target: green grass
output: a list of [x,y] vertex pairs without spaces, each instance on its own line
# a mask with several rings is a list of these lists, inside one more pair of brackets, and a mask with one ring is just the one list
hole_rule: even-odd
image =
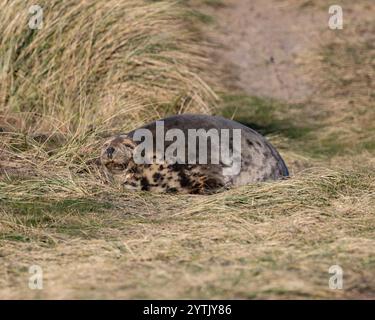
[[[346,133],[336,131],[322,136],[320,132],[324,132],[327,127],[324,122],[323,118],[312,119],[308,117],[307,108],[301,104],[290,104],[273,99],[240,94],[225,94],[221,96],[222,101],[220,105],[220,115],[232,119],[250,127],[262,134],[267,136],[276,134],[288,140],[289,146],[289,150],[293,150],[299,152],[316,159],[327,159],[337,156],[341,156],[349,154],[354,155],[365,151],[374,152],[374,144],[373,140],[360,142],[350,139],[341,139]],[[371,130],[366,133],[370,136]]]
[[36,230],[40,229],[49,230],[52,234],[56,232],[71,236],[94,236],[94,232],[104,226],[94,220],[90,221],[90,213],[95,218],[96,215],[103,214],[110,209],[114,209],[114,204],[109,202],[86,198],[78,199],[64,199],[56,201],[40,198],[36,198],[31,201],[10,200],[0,201],[0,209],[13,219],[16,225],[22,226],[22,228],[14,228],[4,232],[0,232],[0,239],[4,240],[23,241],[40,241],[45,242],[45,238],[30,234],[29,230]]
[[26,215],[31,214],[39,215],[45,213],[52,213],[56,214],[63,213],[81,213],[83,214],[95,211],[99,212],[103,210],[112,208],[112,204],[108,202],[98,202],[93,199],[65,199],[58,201],[50,201],[46,202],[46,199],[42,200],[35,199],[31,202],[23,202],[19,201],[11,202],[4,201],[0,202],[0,205],[5,206],[9,208],[14,210],[16,214]]
[[[310,123],[299,123],[298,119],[301,115],[299,111],[304,107],[300,105],[291,105],[273,99],[251,96],[243,94],[222,95],[222,102],[220,110],[221,115],[227,118],[231,118],[252,128],[265,135],[276,133],[291,139],[302,139],[315,128]],[[297,115],[296,117],[290,117],[290,114]]]

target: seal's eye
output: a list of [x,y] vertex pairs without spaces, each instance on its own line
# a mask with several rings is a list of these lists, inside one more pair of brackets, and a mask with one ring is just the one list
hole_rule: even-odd
[[115,164],[114,167],[116,170],[125,170],[126,169],[126,165],[122,164]]
[[115,148],[111,147],[110,147],[106,149],[107,156],[110,158],[112,158],[113,154],[115,150]]
[[126,164],[119,163],[115,163],[111,162],[107,164],[106,163],[106,167],[111,171],[114,173],[119,172],[117,171],[122,171],[126,169]]

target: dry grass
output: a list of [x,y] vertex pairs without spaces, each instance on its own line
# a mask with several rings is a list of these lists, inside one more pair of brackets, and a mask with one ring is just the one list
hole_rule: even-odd
[[[223,98],[224,112],[229,112],[232,102],[242,103],[251,109],[237,114],[261,126],[284,155],[295,175],[286,181],[253,185],[210,196],[163,195],[144,193],[130,193],[106,184],[95,171],[81,173],[86,161],[95,156],[102,137],[115,132],[123,131],[165,114],[189,111],[211,113],[215,95],[202,79],[209,79],[208,61],[189,24],[194,17],[181,6],[168,2],[97,0],[93,1],[49,1],[43,30],[32,32],[26,28],[27,14],[25,1],[2,1],[0,15],[0,72],[1,76],[0,97],[0,178],[0,298],[374,298],[375,196],[374,127],[373,70],[372,23],[357,22],[356,27],[345,29],[339,39],[327,35],[318,51],[311,53],[306,66],[314,79],[319,79],[320,95],[306,105],[294,106],[249,97]],[[28,290],[28,267],[34,263],[42,266],[44,273],[44,290]],[[328,289],[328,267],[337,263],[344,269],[344,291]],[[367,10],[365,5],[356,9],[363,14]],[[345,75],[350,75],[352,80],[344,81]],[[305,114],[315,116],[307,120]]]
[[[373,255],[375,222],[369,208],[374,208],[374,170],[363,169],[356,172],[338,172],[324,169],[314,169],[288,181],[246,187],[210,197],[165,196],[146,194],[135,195],[124,193],[119,197],[117,192],[104,187],[96,196],[79,197],[75,192],[56,201],[40,195],[34,200],[13,201],[7,205],[6,220],[3,224],[1,256],[5,267],[1,276],[1,295],[6,297],[77,298],[153,298],[264,298],[311,297],[316,298],[349,297],[372,297],[374,261]],[[45,289],[39,293],[26,288],[28,266],[37,263],[45,268]],[[345,290],[333,292],[327,286],[329,266],[338,262],[345,270]],[[25,184],[7,188],[10,194],[21,193],[31,188]],[[46,187],[57,190],[56,181],[45,181]]]
[[[15,112],[23,112],[23,129],[28,132],[38,129],[47,131],[58,130],[66,134],[76,132],[83,134],[90,127],[97,129],[105,122],[106,126],[116,125],[124,130],[145,120],[171,113],[191,111],[206,113],[210,111],[213,93],[200,77],[200,72],[207,64],[203,49],[194,40],[195,34],[189,31],[190,15],[180,7],[169,1],[150,2],[137,0],[117,1],[42,1],[38,4],[44,8],[44,27],[40,30],[32,30],[28,28],[29,15],[27,11],[33,1],[1,1],[1,76],[0,99],[3,114],[10,117]],[[51,125],[52,118],[55,123]]]

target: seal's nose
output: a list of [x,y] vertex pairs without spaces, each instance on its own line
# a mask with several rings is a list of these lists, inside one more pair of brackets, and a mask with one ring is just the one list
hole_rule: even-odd
[[106,149],[106,151],[108,158],[112,159],[113,154],[115,150],[115,148],[111,147],[110,147]]

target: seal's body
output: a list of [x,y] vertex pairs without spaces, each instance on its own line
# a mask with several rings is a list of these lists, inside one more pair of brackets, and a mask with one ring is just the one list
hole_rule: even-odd
[[[131,132],[111,138],[104,144],[101,154],[101,163],[107,170],[109,176],[129,189],[162,192],[172,192],[201,194],[208,193],[233,186],[239,186],[262,181],[279,179],[288,176],[288,170],[282,158],[273,146],[262,136],[255,131],[237,122],[220,117],[214,116],[185,114],[173,116],[153,122]],[[145,145],[144,141],[148,137],[152,139],[151,148],[139,152]],[[143,163],[139,161],[141,153],[150,161]]]

